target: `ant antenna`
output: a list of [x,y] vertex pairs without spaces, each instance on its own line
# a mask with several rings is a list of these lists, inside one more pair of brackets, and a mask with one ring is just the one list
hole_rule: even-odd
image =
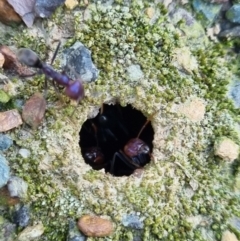
[[142,132],[150,121],[150,119],[147,119],[147,120],[143,126],[142,127],[137,136],[138,140],[139,139],[139,135],[140,136]]
[[151,121],[153,117],[157,112],[156,112],[151,115],[150,116],[146,121],[144,125],[142,127],[137,136],[138,139],[139,137],[140,136],[142,132],[150,121]]

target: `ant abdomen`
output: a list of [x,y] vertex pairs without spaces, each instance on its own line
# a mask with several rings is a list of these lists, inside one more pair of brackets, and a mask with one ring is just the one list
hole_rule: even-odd
[[33,51],[29,49],[25,48],[20,48],[17,53],[17,57],[21,63],[22,63],[30,67],[38,68],[42,68],[42,63],[39,58],[37,54]]

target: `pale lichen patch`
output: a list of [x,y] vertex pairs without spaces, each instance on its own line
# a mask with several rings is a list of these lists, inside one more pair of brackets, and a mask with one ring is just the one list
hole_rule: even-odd
[[197,98],[193,98],[195,99],[190,99],[188,100],[184,103],[180,105],[178,111],[183,114],[190,120],[194,122],[198,122],[204,119],[205,111],[205,109],[206,105],[204,100]]
[[193,73],[191,72],[198,69],[198,64],[196,59],[192,54],[189,48],[187,47],[183,47],[181,48],[177,48],[173,51],[173,55],[172,64],[177,67],[179,67],[183,69],[189,73]]
[[214,146],[214,154],[218,156],[227,161],[231,162],[235,160],[238,157],[239,153],[239,146],[234,142],[231,139],[224,137],[221,138],[216,140]]

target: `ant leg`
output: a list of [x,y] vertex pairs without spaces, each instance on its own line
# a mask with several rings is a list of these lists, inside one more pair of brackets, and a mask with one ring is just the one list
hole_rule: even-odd
[[70,116],[70,118],[72,118],[74,113],[75,113],[76,110],[78,106],[80,101],[82,98],[82,96],[78,99],[77,100],[76,106],[75,106],[73,111]]
[[[116,158],[118,158],[127,165],[130,169],[130,170],[134,171],[136,169],[140,167],[141,166],[136,165],[130,160],[132,159],[129,159],[120,149],[120,151],[115,153],[111,162],[110,172],[112,175],[116,175],[117,174],[114,169],[115,163],[116,162]],[[127,172],[124,173],[127,175],[127,173],[130,174]]]
[[51,61],[51,65],[52,65],[56,57],[60,47],[61,43],[61,41],[59,41],[59,42],[53,56]]
[[134,170],[137,168],[142,167],[140,166],[136,163],[134,162],[135,158],[133,157],[132,159],[125,155],[123,151],[122,150],[118,151],[122,154],[123,158],[121,160],[129,167]]
[[48,84],[47,77],[45,77],[44,86],[44,96],[45,100],[47,97],[47,92]]
[[121,159],[122,159],[121,154],[119,152],[115,152],[112,161],[111,159],[110,173],[113,175],[115,175],[114,171],[114,167],[115,163],[117,157]]

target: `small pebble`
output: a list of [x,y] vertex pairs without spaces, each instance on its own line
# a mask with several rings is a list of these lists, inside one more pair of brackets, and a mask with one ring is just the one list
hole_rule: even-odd
[[44,232],[44,227],[42,223],[39,223],[39,224],[32,226],[30,226],[24,229],[18,236],[18,241],[27,241],[38,240],[38,239]]
[[155,13],[155,12],[154,8],[150,7],[148,7],[145,11],[145,12],[149,19],[152,19]]
[[128,227],[136,229],[143,229],[144,225],[142,221],[140,220],[138,215],[132,214],[128,214],[124,216],[122,220],[122,224],[126,227]]
[[216,140],[214,146],[214,154],[220,157],[225,160],[231,162],[238,158],[239,152],[239,146],[230,139],[226,137],[223,137]]
[[78,1],[76,0],[66,0],[65,3],[66,8],[70,9],[71,10],[75,8],[78,4]]
[[106,219],[101,218],[97,216],[87,215],[83,215],[78,221],[78,226],[82,233],[83,232],[86,236],[91,237],[103,237],[111,235],[114,229],[113,224],[112,222]]
[[18,177],[14,176],[10,178],[7,185],[8,187],[9,192],[11,197],[14,197],[25,198],[27,194],[28,184],[22,179]]
[[47,17],[51,16],[51,15],[56,9],[58,7],[64,3],[66,1],[64,0],[53,0],[49,1],[43,0],[36,0],[36,3],[34,9],[36,16],[43,18],[47,18]]
[[19,150],[19,153],[22,157],[26,159],[27,158],[31,155],[31,153],[28,149],[22,148]]
[[4,186],[8,181],[10,177],[10,169],[5,158],[0,154],[0,188]]
[[28,207],[26,206],[21,206],[20,208],[13,213],[13,221],[16,225],[21,227],[25,227],[29,224],[30,216],[30,212]]
[[46,101],[42,94],[41,93],[37,93],[30,97],[30,98],[25,104],[23,108],[22,117],[24,121],[25,122],[29,125],[35,129],[39,126],[42,121],[43,120],[46,108]]
[[12,129],[16,127],[17,127],[22,124],[22,119],[18,111],[18,110],[15,109],[4,112],[0,112],[0,132],[4,132]]
[[0,134],[0,150],[3,151],[8,149],[13,143],[12,139],[6,135],[2,134]]

